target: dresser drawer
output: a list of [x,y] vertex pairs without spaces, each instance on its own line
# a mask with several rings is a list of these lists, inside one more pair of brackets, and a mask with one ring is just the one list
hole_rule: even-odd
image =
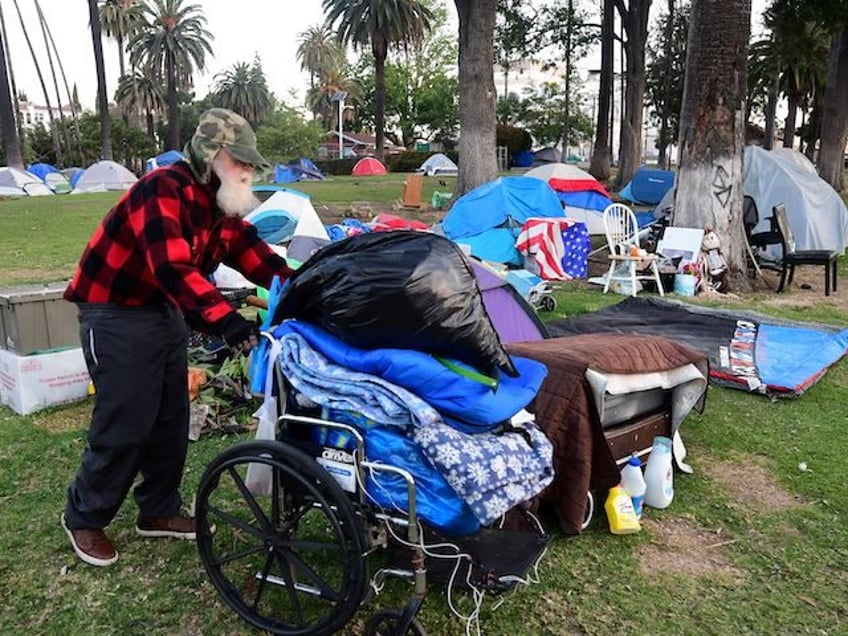
[[671,437],[671,421],[670,412],[664,410],[652,414],[640,416],[604,431],[605,436],[613,456],[618,464],[622,464],[628,460],[632,453],[636,453],[644,464],[650,452],[654,437],[659,436]]

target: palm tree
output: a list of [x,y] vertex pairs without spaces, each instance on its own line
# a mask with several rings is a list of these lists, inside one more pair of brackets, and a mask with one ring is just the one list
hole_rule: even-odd
[[214,90],[218,105],[238,113],[255,127],[273,110],[273,99],[267,85],[266,79],[261,66],[260,60],[256,58],[252,65],[242,62],[236,63],[230,68],[216,75],[216,84]]
[[156,70],[157,75],[166,79],[168,106],[168,149],[179,149],[180,132],[179,127],[178,88],[191,85],[192,72],[204,70],[206,53],[213,54],[210,42],[214,37],[205,28],[206,21],[200,5],[184,4],[183,0],[150,0],[143,7],[144,20],[129,43],[131,62],[134,66],[147,64]]
[[742,0],[732,3],[717,3],[710,0],[694,0],[691,7],[691,18],[688,36],[683,100],[680,117],[680,162],[674,206],[675,211],[674,222],[677,226],[695,228],[712,227],[721,239],[722,250],[728,262],[729,270],[727,280],[732,287],[743,289],[750,285],[746,275],[746,246],[742,217],[742,163],[747,85],[747,52],[750,28],[751,0]]
[[336,38],[335,34],[325,25],[319,25],[310,27],[298,35],[298,45],[295,58],[300,62],[301,69],[309,73],[310,77],[310,87],[314,87],[316,80],[324,68],[339,68],[345,61],[345,55]]
[[97,100],[101,129],[101,158],[105,160],[112,160],[111,127],[111,121],[108,109],[108,103],[105,76],[105,70],[102,46],[102,37],[97,0],[88,0],[90,25],[97,78]]
[[308,89],[306,97],[306,105],[316,116],[321,118],[323,126],[326,130],[332,130],[335,121],[334,112],[335,104],[341,104],[333,101],[332,96],[340,91],[346,93],[346,103],[352,106],[360,104],[364,101],[363,89],[356,80],[347,75],[347,69],[340,67],[325,67],[319,74],[315,85]]
[[24,164],[20,146],[20,140],[15,120],[15,113],[13,109],[9,78],[7,74],[6,47],[4,32],[0,32],[0,129],[2,133],[3,150],[7,165],[23,169]]
[[141,112],[145,114],[146,127],[148,136],[155,144],[156,141],[154,115],[165,110],[166,96],[161,83],[149,69],[140,70],[136,69],[132,73],[121,76],[115,95],[116,102],[125,110]]
[[336,28],[340,42],[345,45],[349,44],[356,48],[362,48],[369,44],[374,58],[375,78],[375,122],[376,154],[381,160],[383,155],[386,100],[385,65],[390,45],[420,42],[431,28],[434,18],[432,11],[424,4],[416,0],[322,0],[326,17],[325,24],[330,28]]
[[100,0],[100,6],[99,10],[102,30],[106,37],[114,39],[117,44],[119,60],[119,67],[120,77],[126,74],[124,57],[125,53],[124,42],[130,39],[136,28],[142,21],[142,7],[134,0]]
[[459,171],[454,196],[458,197],[482,184],[492,180],[497,176],[495,92],[493,66],[493,42],[497,0],[454,0],[459,18],[459,123],[460,127],[459,150]]
[[611,174],[612,155],[610,142],[612,97],[614,74],[614,0],[603,0],[602,7],[601,36],[601,64],[599,80],[598,106],[595,137],[589,171],[596,179],[603,181],[607,180]]

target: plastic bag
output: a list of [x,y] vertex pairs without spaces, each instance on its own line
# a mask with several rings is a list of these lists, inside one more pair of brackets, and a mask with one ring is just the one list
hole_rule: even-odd
[[[259,409],[253,415],[258,418],[259,422],[255,436],[255,440],[276,440],[277,402],[273,392],[273,365],[265,369],[265,381],[263,402]],[[273,469],[270,465],[253,462],[248,465],[245,481],[245,485],[251,493],[257,496],[270,497],[272,492]],[[276,360],[281,348],[279,341],[274,341],[270,348],[269,356],[270,360]]]
[[458,246],[450,240],[435,234],[405,231],[357,235],[324,247],[304,264],[291,278],[277,305],[272,324],[278,324],[287,318],[295,318],[318,325],[350,345],[365,349],[389,348],[418,350],[459,360],[495,378],[498,369],[515,378],[517,373],[485,309],[475,276]]

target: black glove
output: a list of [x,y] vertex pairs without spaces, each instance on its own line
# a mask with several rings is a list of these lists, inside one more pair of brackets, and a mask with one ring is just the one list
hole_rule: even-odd
[[245,318],[237,312],[233,312],[221,320],[217,325],[217,330],[229,348],[237,352],[247,352],[253,347],[257,345],[259,340],[259,331],[257,325],[253,322]]

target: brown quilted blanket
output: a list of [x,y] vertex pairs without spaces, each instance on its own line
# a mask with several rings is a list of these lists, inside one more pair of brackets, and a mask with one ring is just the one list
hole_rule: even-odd
[[623,374],[670,370],[691,363],[704,363],[704,355],[669,339],[653,336],[637,335],[589,334],[505,345],[509,353],[537,360],[547,365],[548,373],[531,409],[535,414],[537,423],[545,432],[553,444],[556,478],[542,494],[542,499],[552,502],[563,532],[579,533],[584,518],[589,490],[604,492],[619,482],[619,471],[607,444],[585,375],[587,366],[602,372]]

